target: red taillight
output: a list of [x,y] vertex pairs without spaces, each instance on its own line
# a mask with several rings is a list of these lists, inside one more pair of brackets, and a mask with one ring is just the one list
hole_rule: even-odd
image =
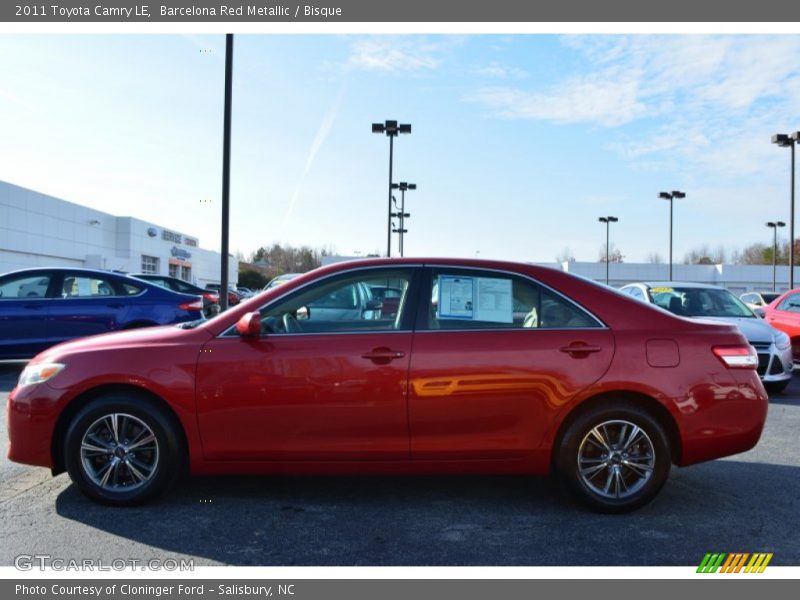
[[198,299],[191,302],[184,303],[179,305],[179,309],[186,311],[202,311],[203,307],[203,303],[202,298],[198,298]]
[[212,303],[218,303],[219,299],[219,296],[215,294],[209,293],[208,293],[203,294],[203,295],[205,299]]
[[729,368],[738,369],[756,369],[758,366],[758,355],[753,347],[749,345],[743,346],[716,346],[712,348],[713,353]]

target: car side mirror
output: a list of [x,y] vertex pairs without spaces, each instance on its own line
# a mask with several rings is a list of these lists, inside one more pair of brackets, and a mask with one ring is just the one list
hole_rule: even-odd
[[301,320],[306,320],[310,319],[311,315],[311,309],[307,306],[302,306],[297,309],[296,314],[296,319]]
[[764,308],[757,308],[753,309],[754,314],[758,317],[761,318],[765,318],[766,314],[766,310],[765,312]]
[[261,315],[259,311],[244,314],[236,324],[236,330],[239,335],[243,337],[256,337],[260,336],[262,331],[261,322]]

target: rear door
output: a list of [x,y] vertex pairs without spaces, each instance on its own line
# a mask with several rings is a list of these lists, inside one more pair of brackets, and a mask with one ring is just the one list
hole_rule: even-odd
[[75,338],[104,333],[118,329],[125,318],[129,305],[129,299],[122,295],[114,278],[98,274],[77,272],[64,272],[51,307],[48,322],[48,340],[51,345]]
[[0,279],[0,360],[5,359],[30,358],[47,347],[47,320],[50,302],[47,296],[53,285],[53,273],[48,271],[33,272],[10,274]]
[[539,446],[554,413],[580,391],[598,380],[608,368],[615,349],[611,331],[582,308],[552,290],[522,276],[501,272],[444,267],[426,269],[409,374],[409,413],[412,459],[473,459],[522,457]]

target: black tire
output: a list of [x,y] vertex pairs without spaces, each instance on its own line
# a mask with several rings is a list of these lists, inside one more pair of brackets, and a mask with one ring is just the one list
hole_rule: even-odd
[[[661,424],[645,410],[631,403],[620,401],[592,407],[581,414],[569,425],[563,436],[555,458],[557,473],[564,484],[578,499],[594,511],[605,513],[623,513],[635,510],[650,502],[658,493],[668,478],[671,465],[671,455],[669,439]],[[620,437],[628,438],[634,430],[632,426],[638,427],[645,435],[635,438],[627,450],[623,451],[624,443],[620,443]],[[596,427],[607,441],[602,450],[600,440],[591,433]],[[586,473],[584,477],[579,468],[579,457]],[[649,468],[639,469],[646,464]]]
[[[80,410],[72,419],[65,434],[64,453],[66,468],[72,480],[85,495],[100,503],[116,506],[126,506],[142,504],[162,493],[175,481],[185,463],[185,449],[172,416],[154,400],[134,394],[116,393],[99,397]],[[111,415],[117,415],[118,440],[124,445],[119,449],[111,434]],[[116,456],[117,462],[110,471],[116,478],[109,477],[105,486],[96,480],[111,467],[110,463]],[[103,452],[82,451],[84,438],[98,448],[102,446]],[[150,439],[150,433],[155,441],[144,444],[140,442]],[[124,447],[126,441],[132,444],[129,450]],[[147,475],[144,479],[137,479],[140,475]]]
[[791,378],[784,381],[776,382],[764,382],[764,386],[766,390],[769,394],[779,394],[783,392],[787,387],[791,381]]

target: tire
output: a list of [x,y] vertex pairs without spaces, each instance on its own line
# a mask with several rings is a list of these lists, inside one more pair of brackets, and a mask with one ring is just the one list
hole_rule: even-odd
[[[132,394],[119,393],[103,396],[93,401],[78,412],[69,424],[65,437],[64,452],[66,468],[72,480],[85,495],[100,503],[116,506],[126,506],[142,504],[162,493],[172,484],[180,473],[186,453],[173,418],[160,406],[150,399]],[[114,420],[118,432],[114,436]]]
[[764,386],[766,390],[769,394],[778,394],[783,392],[787,387],[791,381],[791,378],[784,381],[774,382],[765,382]]
[[[660,423],[642,408],[627,402],[616,402],[592,408],[581,414],[570,424],[562,437],[556,460],[556,466],[559,477],[569,490],[582,502],[594,511],[605,513],[623,513],[635,510],[650,502],[658,493],[668,478],[671,465],[671,455],[669,439]],[[637,467],[633,467],[631,459],[637,457]],[[631,437],[636,426],[640,432]],[[631,445],[626,446],[621,439]]]

